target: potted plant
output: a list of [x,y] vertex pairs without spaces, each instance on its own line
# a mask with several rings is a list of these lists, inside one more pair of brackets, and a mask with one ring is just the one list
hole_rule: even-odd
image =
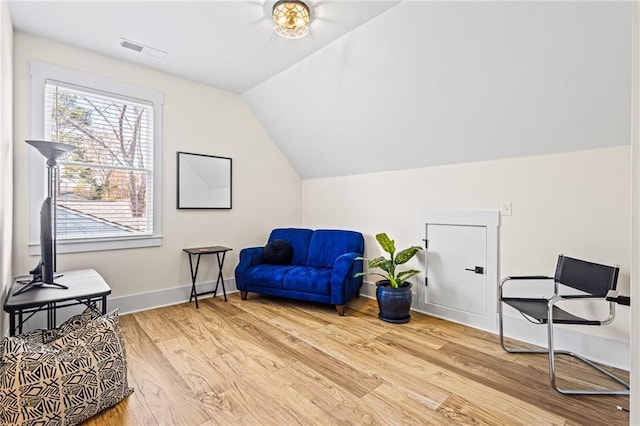
[[[369,273],[384,278],[376,282],[376,296],[379,308],[379,318],[386,322],[397,323],[407,323],[410,319],[410,311],[412,296],[412,284],[406,280],[420,272],[414,269],[397,272],[397,266],[407,263],[411,259],[423,248],[419,246],[412,246],[396,253],[395,241],[390,239],[385,232],[376,235],[376,239],[383,250],[388,254],[388,258],[381,256],[370,260],[363,258],[357,258],[361,260],[367,260],[368,268],[380,268],[384,273]],[[353,277],[366,276],[366,272],[359,272]]]

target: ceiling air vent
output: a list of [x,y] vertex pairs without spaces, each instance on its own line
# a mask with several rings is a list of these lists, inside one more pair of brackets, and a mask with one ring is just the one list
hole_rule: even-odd
[[124,40],[124,38],[121,42],[121,46],[125,48],[133,50],[137,52],[141,52],[142,51],[144,47],[141,45],[136,44],[127,40]]
[[124,48],[132,50],[136,52],[145,54],[160,59],[164,58],[167,54],[167,52],[136,42],[123,38],[121,38],[120,45]]

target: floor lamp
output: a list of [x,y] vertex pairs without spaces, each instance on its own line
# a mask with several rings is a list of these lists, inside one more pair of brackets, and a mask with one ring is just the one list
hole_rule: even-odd
[[56,142],[37,140],[27,140],[26,142],[38,150],[47,160],[47,197],[44,202],[41,211],[41,223],[40,235],[41,259],[37,266],[30,273],[34,276],[28,281],[18,281],[24,286],[13,294],[18,295],[34,288],[46,285],[65,289],[69,288],[54,282],[54,274],[56,267],[57,214],[56,209],[57,204],[56,187],[58,180],[58,171],[57,158],[76,149],[73,145]]

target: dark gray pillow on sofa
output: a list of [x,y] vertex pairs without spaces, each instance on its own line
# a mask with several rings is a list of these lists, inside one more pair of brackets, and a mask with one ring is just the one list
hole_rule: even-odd
[[265,247],[263,251],[263,259],[264,263],[278,265],[283,265],[290,264],[293,254],[293,250],[292,246],[288,241],[280,239],[276,239],[269,242]]

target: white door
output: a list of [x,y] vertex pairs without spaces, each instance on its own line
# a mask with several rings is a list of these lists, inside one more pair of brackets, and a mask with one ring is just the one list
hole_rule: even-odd
[[[487,277],[486,273],[487,263],[487,228],[483,226],[432,224],[427,223],[426,230],[427,249],[426,254],[426,283],[420,283],[426,285],[423,291],[419,291],[418,309],[429,312],[436,308],[450,309],[476,315],[487,316]],[[428,308],[430,304],[432,309]]]

